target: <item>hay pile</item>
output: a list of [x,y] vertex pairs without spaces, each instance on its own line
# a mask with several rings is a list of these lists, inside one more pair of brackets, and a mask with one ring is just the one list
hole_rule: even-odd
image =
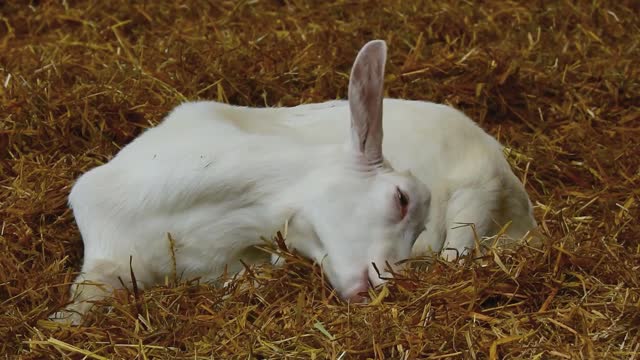
[[[636,358],[640,352],[640,230],[638,204],[640,200],[640,36],[639,1],[490,1],[479,3],[449,0],[435,2],[391,0],[381,2],[275,0],[271,1],[193,1],[131,4],[126,1],[67,1],[0,2],[0,352],[9,358],[211,358],[493,358]],[[511,159],[517,174],[525,180],[543,232],[550,238],[541,250],[526,249],[496,253],[461,266],[438,262],[372,293],[373,305],[349,306],[333,297],[316,268],[294,256],[283,269],[256,268],[226,290],[169,279],[166,285],[135,294],[120,291],[81,328],[55,328],[45,317],[66,302],[69,284],[81,263],[82,243],[65,200],[71,185],[79,174],[106,161],[145,128],[158,122],[172,107],[186,99],[215,99],[237,104],[259,106],[290,105],[345,97],[349,68],[359,47],[372,38],[384,38],[389,44],[386,87],[388,96],[445,102],[463,110],[512,149]]]

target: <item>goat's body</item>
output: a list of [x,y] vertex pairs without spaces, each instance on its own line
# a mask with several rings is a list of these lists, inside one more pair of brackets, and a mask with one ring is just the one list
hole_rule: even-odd
[[427,187],[408,172],[398,172],[384,159],[382,148],[382,112],[384,73],[387,52],[385,42],[379,40],[369,42],[358,52],[349,79],[349,113],[343,113],[338,121],[351,124],[351,128],[343,128],[350,136],[344,144],[311,142],[295,136],[295,128],[287,125],[281,109],[252,109],[211,102],[186,103],[177,108],[158,126],[148,130],[121,150],[111,161],[81,176],[73,188],[69,200],[85,243],[85,255],[82,269],[72,288],[73,303],[54,318],[77,323],[95,300],[102,298],[123,281],[126,287],[130,284],[130,259],[139,287],[162,283],[163,278],[174,271],[184,279],[199,277],[206,281],[217,280],[225,268],[234,273],[241,269],[241,260],[251,263],[268,260],[268,256],[256,255],[254,247],[289,220],[288,246],[322,266],[325,277],[343,299],[362,301],[369,287],[378,285],[404,265],[399,261],[410,256],[412,246],[424,228],[430,195]]

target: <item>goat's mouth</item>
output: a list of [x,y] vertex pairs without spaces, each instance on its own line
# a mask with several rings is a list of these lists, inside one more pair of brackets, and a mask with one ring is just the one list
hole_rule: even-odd
[[356,285],[344,294],[344,298],[348,301],[354,303],[365,303],[369,300],[368,291],[372,286],[372,283],[369,277],[368,269],[367,271],[366,269],[362,272],[361,276]]

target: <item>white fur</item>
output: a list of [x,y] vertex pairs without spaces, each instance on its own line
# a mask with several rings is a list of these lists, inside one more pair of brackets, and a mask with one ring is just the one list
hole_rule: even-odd
[[[399,170],[408,169],[430,189],[432,198],[425,232],[421,234],[413,249],[413,255],[422,255],[432,252],[441,252],[444,259],[455,259],[457,254],[461,256],[476,244],[473,229],[463,224],[474,224],[476,233],[479,238],[495,235],[501,227],[511,221],[506,234],[511,240],[519,240],[537,226],[533,215],[531,202],[522,184],[512,171],[503,154],[503,146],[461,112],[448,106],[429,102],[394,99],[385,99],[383,108],[385,157]],[[348,124],[341,120],[348,116],[349,109],[347,101],[339,100],[316,104],[301,105],[296,107],[272,109],[268,115],[261,117],[248,113],[245,117],[236,119],[236,123],[241,127],[265,134],[277,133],[291,136],[307,143],[337,143],[344,140]]]
[[[310,144],[299,138],[286,136],[273,129],[266,133],[244,125],[264,123],[282,110],[244,108],[213,102],[193,102],[180,105],[157,127],[148,130],[121,150],[111,161],[84,174],[73,187],[69,199],[84,242],[84,261],[81,272],[72,289],[74,303],[62,314],[77,323],[91,305],[90,301],[102,298],[112,289],[120,286],[119,277],[130,286],[129,257],[139,286],[143,287],[160,283],[173,270],[168,234],[174,239],[177,273],[185,278],[199,277],[214,282],[227,266],[232,273],[242,270],[240,260],[251,263],[266,260],[255,256],[254,246],[262,244],[261,236],[269,237],[289,219],[288,245],[321,264],[327,277],[342,297],[358,300],[358,293],[381,282],[371,263],[375,263],[385,277],[385,262],[392,264],[410,256],[412,244],[424,228],[429,200],[428,188],[408,172],[396,172],[382,157],[382,88],[387,46],[381,41],[373,41],[364,46],[355,61],[349,88],[350,106],[341,115],[343,144]],[[403,218],[397,189],[408,196],[410,203]]]

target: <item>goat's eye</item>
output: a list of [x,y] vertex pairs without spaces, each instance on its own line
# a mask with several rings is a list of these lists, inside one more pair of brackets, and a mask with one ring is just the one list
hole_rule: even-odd
[[409,203],[409,200],[406,194],[404,194],[398,187],[397,189],[397,198],[400,206],[403,207],[407,207]]
[[401,211],[401,218],[404,218],[407,212],[407,210],[409,203],[409,197],[398,188],[396,188],[396,199]]

